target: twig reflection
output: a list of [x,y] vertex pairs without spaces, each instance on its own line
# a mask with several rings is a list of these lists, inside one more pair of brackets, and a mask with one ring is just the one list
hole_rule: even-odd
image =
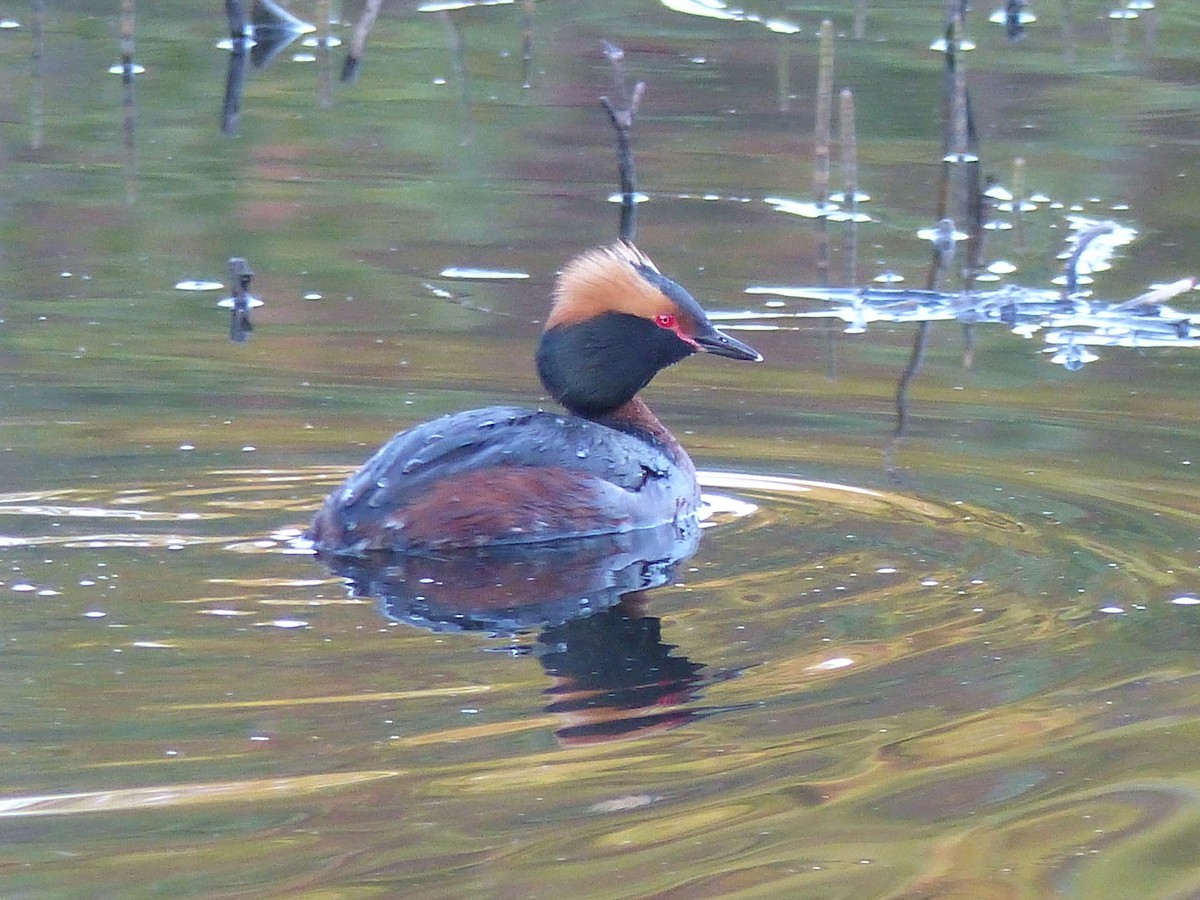
[[230,35],[230,54],[221,113],[221,129],[224,134],[236,134],[239,126],[244,87],[249,68],[263,69],[285,48],[302,35],[317,30],[314,26],[295,17],[272,0],[253,0],[249,15],[244,0],[226,0],[226,13]]

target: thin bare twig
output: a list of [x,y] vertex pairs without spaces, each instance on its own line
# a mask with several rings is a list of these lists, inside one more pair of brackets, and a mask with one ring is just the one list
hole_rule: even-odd
[[615,100],[603,95],[599,100],[608,115],[616,133],[621,199],[619,236],[622,241],[632,241],[635,235],[636,181],[630,135],[634,118],[645,90],[645,82],[637,81],[630,91],[623,64],[624,54],[623,49],[603,41],[603,51],[611,66]]

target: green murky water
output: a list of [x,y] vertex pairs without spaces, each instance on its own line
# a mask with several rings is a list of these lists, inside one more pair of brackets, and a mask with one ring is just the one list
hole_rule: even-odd
[[[861,187],[872,195],[859,237],[857,281],[891,269],[920,285],[930,252],[914,231],[933,223],[938,173],[941,3],[871,2],[864,39],[851,38],[853,4],[762,3],[752,11],[801,25],[791,37],[750,22],[688,15],[655,2],[558,2],[535,4],[530,87],[522,88],[522,4],[436,14],[389,2],[372,32],[358,82],[321,99],[322,55],[296,44],[247,80],[237,136],[219,133],[226,64],[220,11],[185,3],[138,4],[132,151],[125,144],[116,11],[94,2],[46,10],[39,79],[33,79],[34,14],[24,5],[3,11],[21,26],[0,31],[0,319],[0,745],[0,892],[6,896],[1185,897],[1199,892],[1198,672],[1200,359],[1193,350],[1108,348],[1078,373],[1051,364],[1042,344],[991,326],[977,330],[973,367],[963,368],[960,327],[935,325],[890,478],[883,466],[912,327],[876,323],[859,336],[807,319],[795,329],[740,333],[768,357],[760,367],[693,359],[659,377],[646,396],[693,453],[716,509],[697,552],[644,600],[540,632],[495,636],[406,625],[289,543],[327,491],[392,431],[447,411],[498,402],[539,403],[531,355],[555,267],[616,232],[612,138],[596,97],[612,88],[599,39],[623,44],[630,72],[649,83],[634,135],[641,188],[639,245],[713,310],[764,309],[747,286],[814,282],[817,231],[811,221],[773,211],[764,197],[809,198],[818,24],[831,16],[837,28],[835,85],[855,90]],[[1133,21],[1109,20],[1110,3],[1031,3],[1039,19],[1014,46],[976,9],[968,65],[985,169],[1007,184],[1014,156],[1024,157],[1029,190],[1049,197],[1014,230],[989,236],[986,254],[1018,265],[1012,281],[1041,288],[1055,272],[1070,206],[1138,228],[1141,237],[1095,285],[1114,301],[1196,272],[1196,11],[1172,2]],[[181,279],[222,279],[229,256],[249,258],[261,307],[249,342],[231,344],[218,294],[176,291]],[[451,265],[520,271],[531,277],[498,281],[444,277]],[[836,231],[831,271],[844,283],[847,260]]]

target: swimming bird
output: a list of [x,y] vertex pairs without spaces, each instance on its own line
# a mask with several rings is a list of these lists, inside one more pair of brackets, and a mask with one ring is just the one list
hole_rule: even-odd
[[699,351],[749,362],[762,360],[756,351],[715,328],[695,299],[628,241],[586,251],[563,267],[536,354],[537,372],[545,389],[567,413],[496,406],[448,415],[397,434],[326,500],[305,533],[318,551],[338,555],[363,555],[371,551],[432,552],[441,548],[523,544],[660,526],[695,516],[700,496],[694,467],[685,450],[637,395],[659,371]]

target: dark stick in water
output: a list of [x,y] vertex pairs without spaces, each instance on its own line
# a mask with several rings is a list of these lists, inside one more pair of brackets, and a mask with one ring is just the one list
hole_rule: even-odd
[[253,327],[249,316],[250,300],[248,290],[254,273],[250,268],[246,259],[234,257],[228,263],[233,292],[233,303],[230,320],[230,340],[236,343],[246,342]]
[[[938,238],[934,243],[926,288],[934,290],[942,273],[947,269],[954,255],[954,222],[947,215],[950,206],[952,166],[962,165],[964,174],[959,183],[959,209],[966,220],[970,238],[964,270],[968,287],[981,258],[984,215],[977,133],[959,48],[966,5],[965,0],[946,0],[946,56],[943,80],[943,163],[937,201]],[[905,434],[908,422],[908,389],[921,368],[931,323],[923,320],[917,327],[908,363],[899,380],[895,397],[896,426],[884,452],[885,469],[891,477],[896,478],[894,456],[896,447]],[[973,335],[969,326],[965,326],[964,337],[966,344],[964,360],[969,365],[973,350]]]
[[605,55],[612,66],[615,100],[603,95],[600,100],[616,132],[621,196],[619,239],[632,242],[636,232],[635,197],[636,183],[632,151],[629,137],[634,117],[645,89],[645,82],[638,81],[629,91],[623,65],[624,53],[619,47],[605,42],[603,46]]
[[340,79],[344,83],[352,83],[356,82],[363,57],[365,53],[366,41],[380,11],[382,4],[382,0],[366,0],[359,18],[352,33],[349,51],[344,61]]

